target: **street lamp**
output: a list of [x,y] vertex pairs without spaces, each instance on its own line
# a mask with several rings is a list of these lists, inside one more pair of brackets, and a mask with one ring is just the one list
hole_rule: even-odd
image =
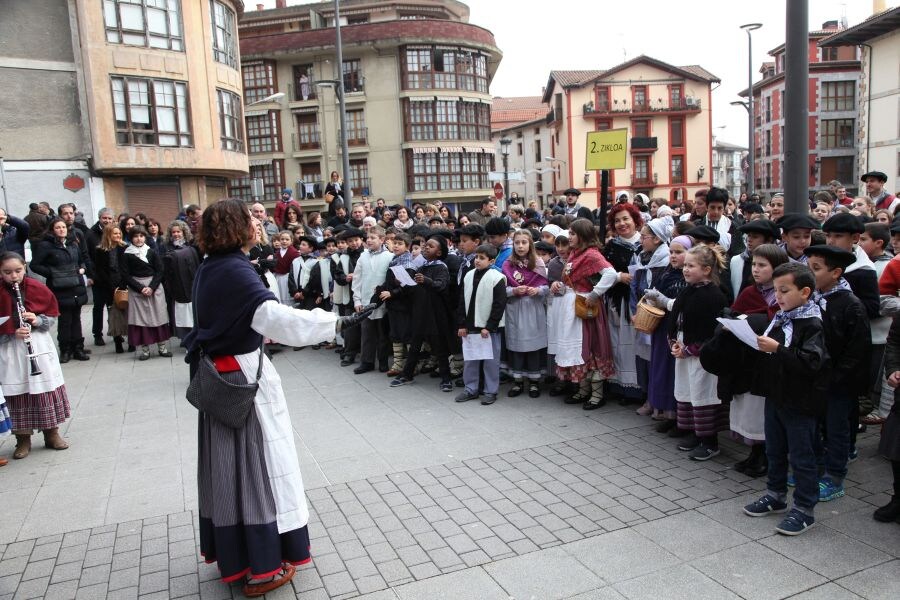
[[278,101],[286,95],[283,93],[279,92],[258,100],[246,104],[247,107],[265,103]]
[[506,137],[504,137],[499,140],[504,172],[504,197],[508,199],[508,188],[509,184],[508,175],[508,161],[512,140]]
[[755,184],[755,151],[753,101],[753,79],[752,72],[753,68],[752,57],[752,32],[762,27],[762,23],[750,23],[739,26],[746,31],[748,38],[748,102],[746,107],[748,111],[749,131],[748,143],[749,153],[749,162],[750,166],[747,181],[747,190],[748,196],[753,193],[753,189]]

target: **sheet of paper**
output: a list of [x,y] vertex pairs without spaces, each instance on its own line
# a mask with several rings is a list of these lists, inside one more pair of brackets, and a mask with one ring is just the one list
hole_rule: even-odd
[[473,360],[489,360],[493,359],[493,347],[491,337],[486,338],[482,338],[480,333],[468,335],[462,339],[462,347],[464,360],[468,361]]
[[404,267],[400,265],[395,266],[390,268],[394,274],[396,279],[403,287],[416,285],[415,281],[410,277],[408,273]]
[[759,350],[758,341],[758,334],[754,331],[746,320],[740,319],[736,320],[732,319],[717,318],[717,321],[723,325],[726,329],[732,333],[741,341],[754,349]]
[[4,317],[0,317],[0,325],[1,325],[7,321],[8,321],[10,317],[6,316],[2,316]]

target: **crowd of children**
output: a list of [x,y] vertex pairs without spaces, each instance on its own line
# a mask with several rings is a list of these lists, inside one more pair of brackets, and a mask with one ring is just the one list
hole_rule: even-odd
[[[815,503],[842,497],[849,464],[855,457],[860,406],[867,421],[897,432],[892,390],[900,380],[900,330],[889,330],[892,315],[899,313],[900,265],[888,252],[892,241],[900,246],[900,226],[864,222],[854,215],[836,212],[821,223],[806,215],[787,215],[774,222],[763,215],[730,229],[707,219],[724,209],[728,193],[714,188],[706,195],[707,217],[677,221],[663,208],[652,219],[627,201],[610,208],[606,233],[589,220],[558,214],[547,225],[531,224],[516,230],[501,216],[452,230],[416,224],[406,229],[341,226],[321,242],[287,230],[274,237],[274,282],[282,302],[304,308],[318,307],[345,315],[373,302],[380,305],[359,329],[323,346],[339,353],[342,366],[355,365],[355,374],[379,370],[392,388],[412,384],[417,375],[430,374],[444,393],[460,388],[456,402],[496,403],[501,383],[510,384],[505,395],[539,397],[543,389],[589,411],[600,407],[611,398],[642,403],[637,414],[645,415],[692,460],[703,461],[719,455],[719,434],[726,432],[749,447],[749,455],[734,466],[751,477],[769,476],[766,495],[744,509],[751,517],[786,511],[788,485],[796,485],[793,508],[775,529],[795,536],[813,524]],[[656,328],[634,327],[639,302],[663,314]],[[900,518],[900,494],[882,516]],[[743,327],[752,333],[741,338],[731,332]],[[897,457],[899,440],[886,443]],[[716,321],[721,316],[741,325]]]

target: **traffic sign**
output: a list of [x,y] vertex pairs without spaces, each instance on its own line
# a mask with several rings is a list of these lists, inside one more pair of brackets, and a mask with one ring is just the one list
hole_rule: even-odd
[[508,179],[510,181],[524,181],[524,173],[520,171],[510,171],[505,173],[500,171],[492,171],[488,173],[488,181],[504,181],[504,179]]
[[502,200],[504,196],[504,191],[503,184],[496,182],[493,188],[494,190],[494,195],[497,200]]
[[627,128],[589,132],[587,132],[586,161],[586,171],[621,169],[626,167]]

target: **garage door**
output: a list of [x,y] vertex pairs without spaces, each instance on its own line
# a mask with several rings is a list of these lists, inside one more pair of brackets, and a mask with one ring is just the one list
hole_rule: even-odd
[[156,219],[165,227],[176,218],[181,209],[179,181],[175,180],[170,181],[136,182],[126,181],[126,207],[129,214],[143,213],[148,217]]

